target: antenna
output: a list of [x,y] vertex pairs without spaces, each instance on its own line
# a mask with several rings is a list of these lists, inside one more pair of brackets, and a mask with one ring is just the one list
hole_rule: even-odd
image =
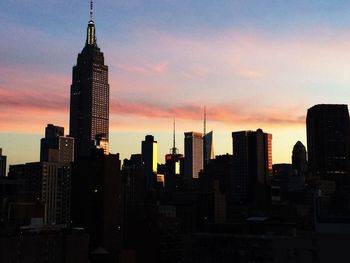
[[176,147],[175,144],[176,146],[175,141],[175,118],[174,116],[173,123],[173,154],[176,154],[174,152]]
[[90,21],[94,20],[93,19],[93,0],[91,0],[90,3]]
[[207,135],[206,134],[206,106],[204,106],[204,132],[203,136]]

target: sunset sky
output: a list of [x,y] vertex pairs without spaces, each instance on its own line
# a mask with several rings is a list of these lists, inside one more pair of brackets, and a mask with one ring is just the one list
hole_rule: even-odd
[[[94,5],[94,16],[98,44],[105,55],[105,63],[109,66],[110,102],[110,151],[121,153],[121,159],[141,151],[141,141],[146,134],[152,134],[158,142],[159,162],[164,162],[164,156],[172,146],[172,122],[175,115],[177,146],[183,154],[184,131],[203,131],[203,106],[207,108],[207,130],[214,130],[214,140],[215,154],[232,153],[232,131],[261,129],[273,135],[273,163],[290,162],[293,145],[299,140],[306,144],[305,116],[308,108],[319,103],[336,103],[347,104],[350,100],[350,2],[333,0],[284,1],[272,0],[146,0],[95,0]],[[68,134],[69,110],[69,98],[72,70],[78,54],[84,46],[89,15],[89,0],[56,1],[50,0],[1,0],[0,7],[1,38],[0,45],[0,145],[10,164],[38,161],[40,140],[48,123],[63,126]]]

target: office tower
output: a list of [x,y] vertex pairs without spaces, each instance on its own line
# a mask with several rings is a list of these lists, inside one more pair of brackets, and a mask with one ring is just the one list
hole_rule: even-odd
[[304,175],[305,177],[308,168],[307,165],[307,155],[305,146],[299,141],[294,145],[292,155],[292,163],[293,169],[295,169],[297,171],[298,175]]
[[104,155],[102,150],[97,150],[90,157],[81,158],[73,164],[72,175],[71,223],[73,227],[84,228],[90,236],[90,254],[94,255],[102,252],[106,258],[106,262],[117,262],[121,239],[121,218],[122,214],[121,205],[122,201],[121,192],[121,182],[119,154],[114,154]]
[[6,170],[7,160],[7,156],[3,155],[2,152],[2,148],[0,148],[0,178],[3,177],[7,176],[6,175]]
[[349,177],[350,147],[350,129],[349,114],[347,105],[338,105],[324,104],[322,105],[316,105],[308,109],[306,123],[307,121],[307,134],[308,156],[309,168],[312,175],[324,180],[330,180],[336,182],[338,186],[349,184],[348,175]]
[[204,164],[206,165],[208,164],[210,160],[214,159],[214,155],[213,138],[213,131],[210,131],[210,132],[204,135],[203,138],[204,160]]
[[272,173],[272,134],[264,133],[260,128],[256,131],[246,131],[234,132],[232,133],[233,143],[233,178],[232,182],[233,194],[235,200],[240,203],[251,202],[265,201],[267,194],[266,190],[267,190]]
[[142,141],[142,160],[144,164],[146,177],[147,187],[148,190],[154,190],[155,188],[156,181],[157,177],[157,166],[158,162],[157,158],[158,156],[158,152],[157,141],[155,141],[153,136],[151,135],[147,135],[144,141]]
[[92,4],[91,2],[90,15],[90,20],[87,29],[87,36],[85,46],[78,56],[77,63],[73,68],[73,72],[71,89],[70,112],[70,136],[75,138],[75,157],[89,156],[91,152],[95,147],[95,140],[98,139],[100,143],[102,138],[103,144],[98,145],[107,150],[109,138],[109,95],[108,72],[108,68],[104,63],[104,56],[96,42],[95,25],[92,16]]
[[196,132],[185,132],[184,135],[185,135],[184,142],[185,149],[184,168],[184,175],[186,179],[198,178],[198,174],[203,168],[203,140],[202,133]]
[[55,126],[52,124],[48,124],[45,130],[45,138],[42,138],[41,141],[40,162],[54,162],[69,163],[74,161],[74,138],[70,137],[64,137],[64,127]]
[[24,184],[23,188],[18,191],[17,195],[25,194],[27,197],[26,199],[30,201],[35,200],[44,206],[42,217],[45,224],[52,224],[69,223],[70,217],[70,187],[71,169],[70,164],[65,163],[45,162],[35,162],[33,163],[29,163],[17,165],[10,165],[9,174],[10,178],[23,180]]

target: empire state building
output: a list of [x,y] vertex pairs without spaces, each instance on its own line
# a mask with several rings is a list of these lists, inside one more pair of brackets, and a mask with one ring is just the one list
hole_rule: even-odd
[[70,98],[70,136],[75,137],[75,159],[90,155],[92,149],[97,148],[103,148],[105,153],[108,153],[109,127],[109,95],[108,72],[108,67],[104,63],[104,56],[96,42],[95,26],[92,15],[93,11],[92,0],[90,6],[90,20],[87,27],[87,35],[85,45],[77,59],[77,64],[73,67],[73,71]]

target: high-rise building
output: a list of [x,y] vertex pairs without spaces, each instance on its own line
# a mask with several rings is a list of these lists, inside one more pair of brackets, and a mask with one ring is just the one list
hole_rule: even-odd
[[147,189],[150,190],[154,190],[155,188],[157,172],[158,156],[158,150],[157,141],[155,141],[153,136],[151,135],[146,135],[145,139],[142,143],[142,160],[144,164],[146,176]]
[[268,187],[272,173],[272,134],[264,133],[260,128],[256,131],[246,131],[234,132],[232,133],[233,143],[233,181],[232,179],[233,196],[236,201],[241,203],[250,202],[263,201],[263,198],[266,197],[266,188]]
[[42,138],[41,141],[40,162],[55,162],[68,163],[73,162],[74,158],[74,138],[70,137],[64,137],[64,127],[55,126],[52,124],[48,124],[45,130],[45,138]]
[[213,138],[213,131],[210,131],[210,132],[204,135],[203,138],[204,160],[204,164],[206,165],[208,164],[210,160],[214,159],[214,155]]
[[185,149],[184,170],[184,175],[186,179],[198,178],[198,174],[203,168],[203,138],[202,133],[196,132],[185,132],[184,135],[185,135],[184,142]]
[[349,184],[350,150],[350,127],[349,114],[347,105],[336,105],[325,104],[321,105],[316,105],[308,109],[306,123],[307,121],[307,137],[308,155],[309,169],[313,176],[317,176],[324,180],[328,180],[336,182],[338,186]]
[[2,154],[2,148],[0,148],[0,177],[5,177],[6,175],[6,170],[7,160],[7,156],[3,155]]
[[95,30],[95,26],[92,15],[92,3],[91,1],[90,20],[88,23],[86,42],[84,48],[78,56],[77,63],[73,68],[73,73],[71,89],[70,112],[70,136],[74,137],[75,141],[75,157],[89,156],[92,149],[96,147],[95,143],[96,139],[103,142],[99,147],[108,148],[109,132],[109,95],[108,72],[108,68],[104,63],[104,56],[97,44]]
[[297,171],[298,175],[305,175],[307,171],[308,167],[307,166],[307,154],[305,146],[299,141],[294,145],[292,155],[292,163],[293,169],[295,169]]
[[53,162],[36,162],[32,163],[29,163],[17,165],[10,165],[9,178],[19,179],[24,181],[24,185],[23,189],[20,189],[17,195],[24,193],[41,203],[43,205],[44,209],[42,217],[45,224],[52,224],[69,223],[70,217],[70,188],[71,168],[70,164]]

